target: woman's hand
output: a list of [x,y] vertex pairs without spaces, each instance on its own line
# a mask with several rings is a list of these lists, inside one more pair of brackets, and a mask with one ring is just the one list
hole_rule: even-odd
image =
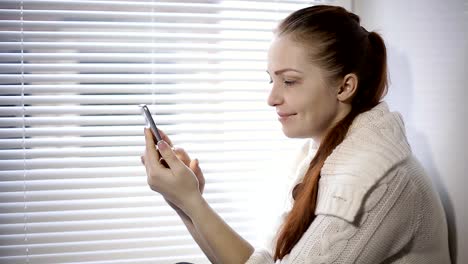
[[[191,160],[187,153],[182,148],[172,149],[170,139],[160,130],[163,140],[158,143],[159,153],[157,150],[154,141],[154,137],[149,129],[145,129],[146,148],[144,157],[142,155],[142,161],[145,166],[147,174],[147,180],[151,189],[163,195],[169,205],[179,213],[188,205],[192,198],[203,193],[204,185],[205,181],[197,160]],[[161,155],[170,167],[168,168],[164,167],[160,162]]]
[[[200,194],[203,194],[204,184],[205,186],[205,180],[202,172],[199,166],[199,162],[197,159],[193,160],[191,160],[189,156],[184,149],[180,148],[174,148],[173,146],[173,150],[178,158],[188,167],[194,172],[198,180],[199,184],[199,188]],[[166,202],[178,213],[180,217],[187,218],[185,219],[190,220],[188,216],[179,208],[174,204],[165,198]],[[172,143],[170,143],[170,146],[172,146]],[[165,140],[164,138],[164,141],[169,142]],[[162,135],[161,131],[160,134]]]
[[[203,173],[200,168],[198,159],[192,160],[191,159],[187,153],[183,148],[174,148],[173,145],[172,141],[170,139],[163,131],[158,129],[158,131],[164,141],[169,144],[176,154],[177,157],[187,166],[194,172],[199,182],[199,189],[201,194],[203,194],[204,189],[205,185],[205,179]],[[141,160],[143,165],[145,165],[144,160],[144,156],[141,156]],[[155,137],[153,135],[153,141],[155,141]]]

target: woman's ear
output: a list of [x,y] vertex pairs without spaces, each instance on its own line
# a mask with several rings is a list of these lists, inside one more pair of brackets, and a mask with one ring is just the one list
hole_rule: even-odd
[[342,83],[338,90],[337,99],[342,102],[350,102],[352,98],[353,98],[357,91],[358,81],[356,74],[352,73],[351,74],[347,74],[343,79]]

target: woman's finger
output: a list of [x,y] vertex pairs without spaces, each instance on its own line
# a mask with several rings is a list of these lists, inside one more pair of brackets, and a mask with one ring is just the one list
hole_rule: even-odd
[[159,163],[160,156],[156,148],[156,146],[154,142],[153,135],[150,129],[146,128],[144,129],[146,145],[145,157],[149,160],[146,160],[152,163]]
[[173,148],[174,151],[176,155],[185,165],[189,167],[191,161],[189,156],[185,150],[181,148]]
[[158,127],[158,132],[160,133],[162,140],[166,141],[166,143],[168,143],[172,148],[173,146],[173,144],[169,137],[161,130]]
[[197,159],[195,159],[191,161],[189,166],[190,168],[194,173],[199,183],[199,189],[201,194],[203,194],[205,183],[205,177],[204,179],[203,173],[199,165],[199,160]]

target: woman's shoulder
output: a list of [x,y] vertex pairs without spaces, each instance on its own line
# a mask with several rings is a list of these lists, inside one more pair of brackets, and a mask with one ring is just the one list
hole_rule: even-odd
[[362,114],[356,118],[342,143],[336,147],[326,160],[321,171],[321,178],[319,182],[319,189],[316,213],[326,213],[333,214],[346,220],[353,222],[366,196],[376,185],[380,181],[395,168],[401,165],[404,161],[412,156],[411,149],[407,140],[403,121],[399,113],[390,112],[385,104],[381,104],[374,109]]
[[423,219],[425,215],[440,215],[443,210],[439,196],[425,170],[416,158],[411,154],[400,162],[395,164],[374,182],[361,179],[349,178],[344,177],[341,181],[337,179],[330,180],[325,178],[320,180],[317,201],[316,214],[332,215],[343,219],[349,222],[354,222],[362,213],[370,210],[376,204],[384,199],[392,200],[396,201],[400,195],[404,195],[414,202],[405,206],[413,206],[413,212],[420,214]]

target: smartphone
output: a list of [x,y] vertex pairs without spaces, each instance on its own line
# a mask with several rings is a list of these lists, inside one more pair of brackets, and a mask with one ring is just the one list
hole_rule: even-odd
[[[162,138],[153,119],[151,114],[146,104],[140,104],[139,106],[141,110],[142,115],[143,115],[145,120],[146,126],[150,128],[153,134],[156,138],[156,143],[162,140]],[[169,168],[169,167],[166,161],[161,157],[159,161],[164,167]]]
[[141,112],[145,119],[146,125],[146,127],[150,128],[153,134],[156,138],[156,143],[162,140],[162,138],[160,134],[149,110],[146,104],[140,104],[139,106],[141,110]]

